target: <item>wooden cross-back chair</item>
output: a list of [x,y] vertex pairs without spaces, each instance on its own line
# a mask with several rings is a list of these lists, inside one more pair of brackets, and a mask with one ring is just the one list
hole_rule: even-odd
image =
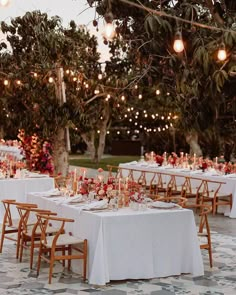
[[[0,246],[0,253],[2,253],[3,246],[4,242],[4,238],[5,239],[11,240],[16,242],[16,258],[20,257],[19,256],[19,250],[21,233],[22,229],[21,218],[13,219],[12,216],[12,209],[22,205],[26,207],[33,208],[37,208],[36,204],[16,202],[18,201],[11,199],[6,199],[2,201],[5,211],[5,213],[3,218],[2,227],[1,237]],[[15,235],[12,234],[16,234],[16,238]]]
[[208,216],[212,211],[212,207],[206,204],[188,204],[188,202],[186,208],[192,208],[192,209],[196,208],[200,211],[198,220],[197,225],[198,223],[198,234],[200,249],[204,249],[208,251],[208,252],[210,267],[214,267],[213,266],[212,247],[210,226],[208,220]]
[[[74,219],[63,218],[38,214],[37,215],[41,231],[40,243],[38,260],[37,273],[39,276],[40,267],[42,259],[50,264],[49,275],[49,284],[51,283],[53,271],[54,262],[61,260],[63,261],[68,260],[68,271],[71,267],[71,259],[83,259],[83,279],[86,280],[87,264],[87,239],[80,239],[69,234],[65,233],[64,227],[66,222],[74,222]],[[50,223],[50,222],[59,224],[57,233],[52,236],[47,236],[47,229]],[[57,254],[59,250],[61,254]],[[72,251],[76,251],[76,253],[72,253]]]
[[198,199],[198,203],[202,204],[207,203],[211,203],[212,207],[212,213],[214,216],[217,212],[218,208],[218,206],[229,206],[230,210],[232,209],[232,205],[233,201],[232,193],[227,193],[221,192],[222,185],[226,183],[222,182],[209,180],[203,180],[204,184],[204,188],[202,192],[199,196]]
[[[29,249],[30,251],[30,268],[31,270],[33,266],[34,250],[39,247],[39,242],[41,235],[41,231],[36,214],[42,214],[50,216],[54,216],[58,214],[50,211],[51,210],[46,210],[38,208],[33,208],[22,206],[17,206],[18,211],[21,219],[20,218],[22,228],[21,232],[19,250],[19,256],[20,262],[22,262],[23,252],[24,249]],[[58,229],[52,226],[49,226],[47,230],[47,235],[51,235],[55,234],[58,230]]]

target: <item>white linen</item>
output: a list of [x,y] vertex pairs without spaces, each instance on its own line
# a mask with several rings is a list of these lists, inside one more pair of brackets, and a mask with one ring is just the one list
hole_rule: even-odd
[[[233,205],[231,211],[229,206],[222,206],[222,208],[219,208],[218,212],[223,212],[227,216],[231,218],[236,218],[236,178],[232,177],[226,177],[226,175],[210,175],[206,172],[203,172],[200,170],[188,172],[177,171],[179,170],[172,167],[173,168],[168,168],[168,170],[164,167],[157,168],[145,167],[141,167],[137,165],[133,165],[132,168],[123,163],[118,166],[122,169],[122,173],[123,177],[128,177],[130,168],[136,170],[133,174],[135,179],[137,180],[142,171],[148,172],[147,182],[151,180],[155,172],[161,173],[166,183],[168,180],[168,175],[166,174],[173,175],[171,174],[177,175],[176,180],[178,186],[183,184],[184,178],[185,176],[192,177],[193,186],[195,187],[195,183],[197,183],[203,179],[214,181],[219,181],[225,183],[221,185],[219,193],[221,194],[228,194],[232,193],[233,199]],[[216,186],[218,184],[212,184]]]
[[[66,204],[58,204],[50,199],[28,195],[28,202],[34,200],[42,208],[52,210],[60,216],[69,217],[75,219],[74,223],[67,224],[66,230],[81,238],[87,238],[89,250],[88,253],[88,280],[90,284],[103,285],[112,280],[135,279],[143,279],[176,275],[183,273],[191,273],[195,276],[200,276],[204,274],[203,263],[196,232],[196,228],[193,211],[185,209],[181,210],[175,209],[168,210],[148,209],[144,211],[134,211],[128,208],[120,209],[114,213],[113,211],[105,212],[83,211],[78,215],[79,208],[75,206],[70,206]],[[80,263],[76,260],[73,264],[73,268]]]
[[[47,191],[54,188],[54,179],[49,177],[45,178],[36,178],[14,179],[13,178],[7,179],[1,179],[0,182],[0,201],[4,199],[14,199],[19,202],[26,202],[26,197],[28,193],[33,192],[40,192]],[[3,205],[1,201],[0,204],[0,220],[2,220],[5,213],[5,210]],[[19,215],[16,209],[12,211],[12,218],[18,218]]]

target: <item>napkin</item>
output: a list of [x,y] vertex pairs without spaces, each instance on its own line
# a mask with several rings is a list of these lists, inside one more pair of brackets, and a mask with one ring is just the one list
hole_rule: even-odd
[[84,210],[93,210],[106,209],[108,206],[108,200],[101,200],[103,201],[99,201],[93,202],[82,207],[81,209]]
[[41,192],[33,192],[32,194],[35,196],[44,197],[59,196],[61,195],[61,192],[56,188],[57,189],[52,189],[47,191]]
[[152,207],[156,208],[165,209],[176,208],[174,207],[182,208],[177,204],[169,202],[171,203],[168,203],[160,201],[156,201],[152,203]]
[[33,173],[32,172],[25,175],[27,178],[42,178],[49,177],[49,176],[45,174]]
[[223,176],[223,177],[228,178],[236,178],[236,173],[231,173],[233,174],[228,174]]
[[61,202],[65,204],[74,203],[78,203],[83,201],[84,199],[82,195],[80,194],[78,195],[77,195],[67,198]]
[[135,161],[130,162],[126,163],[128,165],[135,165],[139,162]]

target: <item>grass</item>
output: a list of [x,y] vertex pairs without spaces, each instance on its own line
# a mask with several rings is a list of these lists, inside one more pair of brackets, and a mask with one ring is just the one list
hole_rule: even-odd
[[80,156],[76,159],[70,159],[69,162],[70,165],[75,166],[90,168],[96,169],[101,168],[104,170],[107,170],[107,165],[110,165],[117,166],[121,163],[131,162],[132,161],[136,161],[140,159],[138,156],[110,156],[105,157],[101,160],[99,164],[96,164],[90,161],[92,160],[88,158],[83,157],[85,156]]

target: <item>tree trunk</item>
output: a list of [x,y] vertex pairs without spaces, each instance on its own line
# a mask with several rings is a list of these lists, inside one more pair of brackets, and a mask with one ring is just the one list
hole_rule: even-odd
[[105,142],[107,129],[108,123],[110,119],[110,111],[109,106],[107,103],[104,107],[103,112],[103,118],[101,121],[100,127],[99,140],[97,152],[97,160],[99,163],[104,152],[105,146]]
[[60,128],[57,132],[54,137],[54,145],[53,154],[54,164],[55,174],[61,173],[64,177],[65,176],[68,174],[69,167],[68,160],[68,154],[66,145],[65,130],[64,128]]
[[95,132],[93,129],[92,131],[82,134],[81,135],[81,136],[86,144],[87,144],[88,151],[93,162],[94,161],[96,160],[96,156],[95,139]]
[[[95,163],[99,163],[101,159],[104,152],[107,128],[110,118],[110,113],[109,106],[108,104],[104,106],[102,116],[102,120],[100,120],[99,125],[97,125],[98,130],[99,128],[100,133],[96,134],[97,130],[93,130],[85,134],[81,134],[81,136],[87,145],[89,153],[90,153],[91,160]],[[98,137],[98,144],[97,141],[97,135]]]
[[[59,128],[57,132],[54,137],[54,148],[53,152],[54,166],[55,174],[61,173],[64,177],[68,174],[69,168],[69,162],[68,151],[70,150],[69,133],[69,129],[67,128]],[[57,65],[57,82],[55,85],[55,93],[60,105],[61,105],[66,102],[65,85],[63,78],[63,69]]]
[[190,146],[190,153],[191,155],[196,154],[196,156],[202,156],[202,151],[200,145],[198,143],[198,133],[196,131],[192,131],[187,134],[186,135],[186,140],[187,142]]

